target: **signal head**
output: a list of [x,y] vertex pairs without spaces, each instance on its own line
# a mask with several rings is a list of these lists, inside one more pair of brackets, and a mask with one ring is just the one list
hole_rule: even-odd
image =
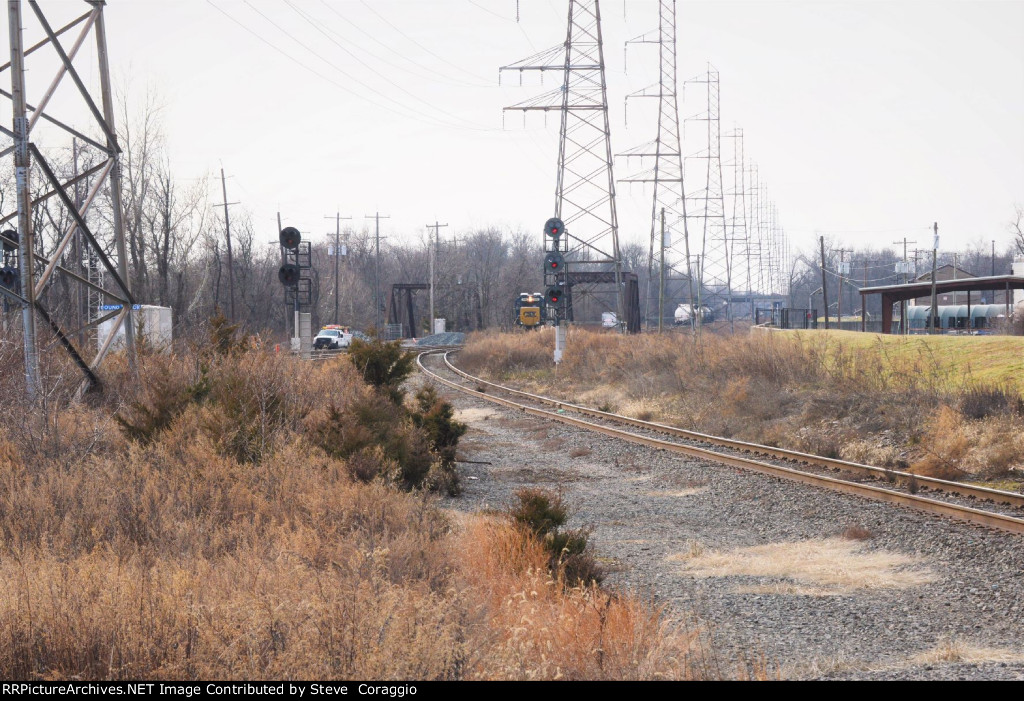
[[557,241],[564,231],[565,227],[561,219],[556,217],[552,217],[545,222],[544,229],[545,235],[557,242]]
[[559,273],[563,271],[565,267],[565,262],[563,256],[557,252],[549,252],[546,256],[544,265],[546,273]]
[[0,269],[0,286],[2,286],[13,291],[18,285],[18,270],[14,268],[6,267]]
[[554,286],[547,289],[545,296],[547,303],[551,305],[557,305],[561,303],[563,296],[563,290],[561,286]]
[[12,229],[1,231],[0,234],[5,239],[2,243],[2,249],[5,251],[11,251],[16,250],[19,239],[19,235],[17,231]]
[[279,268],[279,281],[286,287],[297,287],[301,276],[301,272],[298,266],[293,264],[285,264]]
[[281,230],[279,239],[282,246],[289,250],[295,250],[301,241],[301,233],[294,227],[286,227]]

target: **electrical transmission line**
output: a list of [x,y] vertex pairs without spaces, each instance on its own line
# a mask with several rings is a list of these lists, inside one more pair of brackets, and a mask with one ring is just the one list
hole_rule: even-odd
[[739,277],[744,281],[741,289],[746,290],[746,296],[750,306],[751,319],[755,316],[755,307],[754,272],[756,264],[752,261],[756,249],[751,238],[748,217],[748,198],[745,157],[745,146],[743,130],[737,127],[725,137],[733,140],[733,157],[731,163],[733,182],[731,193],[731,214],[729,220],[729,241],[733,291],[738,287],[736,282]]
[[707,104],[704,112],[688,118],[687,121],[705,122],[706,128],[706,147],[695,154],[689,155],[686,159],[700,159],[706,161],[704,188],[695,191],[691,188],[689,218],[696,223],[689,228],[700,237],[701,270],[699,283],[703,293],[703,298],[713,310],[724,308],[730,321],[732,316],[731,262],[724,200],[721,153],[720,112],[720,88],[718,71],[709,62],[705,73],[687,81],[687,84],[705,85]]
[[[104,1],[86,1],[89,11],[55,31],[36,2],[28,3],[47,38],[27,49],[23,41],[22,0],[8,0],[8,13],[11,60],[0,71],[11,70],[11,93],[0,90],[0,94],[13,102],[13,129],[0,128],[15,143],[0,154],[0,158],[14,153],[17,211],[0,217],[0,228],[15,220],[18,228],[0,231],[4,248],[18,249],[17,284],[0,285],[0,293],[22,307],[26,388],[30,399],[40,394],[38,316],[86,377],[81,392],[100,383],[95,373],[122,328],[130,365],[134,368],[134,327],[129,315],[135,301],[130,288],[123,222],[120,153],[114,120],[115,108],[111,87],[104,17]],[[59,178],[32,137],[32,130],[40,118],[76,139],[71,146],[76,165],[81,143],[102,154],[98,162],[64,182]],[[40,299],[58,272],[72,285],[81,285],[89,290],[86,300],[111,302],[90,310],[85,327],[69,333],[60,315]],[[82,108],[100,135],[94,139],[43,112],[65,77],[75,84]],[[47,90],[34,106],[27,103],[25,59],[37,49],[51,47],[59,64]],[[44,218],[40,209],[54,195],[73,220],[66,231],[61,231],[51,259],[37,253],[36,238]],[[110,226],[117,260],[115,265],[86,222],[86,214],[106,182],[111,200]],[[83,81],[73,60],[91,32],[96,44],[99,102]],[[108,320],[113,320],[95,354],[87,351],[84,343],[76,344],[71,337],[87,338],[85,332]],[[90,262],[85,276],[60,264],[69,248]],[[81,28],[74,42],[66,50],[60,37],[81,23]],[[74,188],[78,183],[86,184],[85,198],[75,197]],[[38,188],[31,180],[40,175],[45,192],[34,198]],[[73,239],[81,235],[81,247],[72,246]],[[70,267],[81,268],[81,258]],[[113,290],[104,286],[104,282],[113,283]],[[102,278],[95,268],[103,266]]]
[[[658,98],[657,136],[654,140],[618,155],[627,158],[639,158],[642,163],[651,163],[649,168],[619,181],[625,183],[653,183],[653,191],[648,263],[648,285],[645,316],[649,327],[651,301],[655,296],[650,289],[657,236],[662,237],[658,247],[659,258],[668,269],[685,271],[688,279],[690,268],[687,258],[686,203],[683,180],[682,138],[678,109],[677,76],[676,0],[659,0],[659,28],[630,40],[626,44],[657,44],[659,53],[658,83],[626,96],[627,106],[629,98]],[[659,306],[658,317],[663,320],[665,310]],[[663,290],[659,290],[658,299],[663,297]]]
[[554,215],[564,221],[567,230],[562,242],[567,268],[567,317],[572,320],[572,297],[585,294],[607,306],[607,287],[614,284],[615,306],[619,321],[624,319],[623,271],[619,243],[601,20],[599,0],[569,0],[566,43],[500,68],[499,74],[509,71],[563,72],[563,82],[557,89],[509,107],[504,111],[559,111],[561,118]]

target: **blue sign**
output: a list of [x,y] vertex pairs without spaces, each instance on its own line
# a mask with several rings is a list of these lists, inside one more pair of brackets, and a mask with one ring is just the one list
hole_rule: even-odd
[[[117,304],[119,305],[100,305],[99,310],[102,311],[117,311],[122,309],[124,305]],[[140,310],[142,305],[136,304],[132,306],[132,310]]]

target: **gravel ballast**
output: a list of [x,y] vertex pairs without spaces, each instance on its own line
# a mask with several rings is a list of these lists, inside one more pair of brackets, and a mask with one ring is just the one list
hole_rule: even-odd
[[[1005,534],[646,447],[535,417],[439,386],[468,427],[459,457],[491,464],[459,464],[464,494],[447,502],[450,508],[469,512],[506,506],[521,486],[559,488],[575,511],[571,525],[592,527],[591,541],[611,572],[605,584],[634,591],[666,606],[668,617],[685,621],[695,616],[708,624],[717,654],[726,665],[762,659],[780,676],[792,678],[881,679],[1024,679],[1024,539]],[[904,555],[931,574],[932,582],[901,589],[861,588],[826,595],[793,593],[792,582],[776,577],[751,575],[695,576],[685,566],[687,554],[834,538],[853,526],[871,535],[861,542],[863,551]],[[438,372],[437,358],[428,365]]]

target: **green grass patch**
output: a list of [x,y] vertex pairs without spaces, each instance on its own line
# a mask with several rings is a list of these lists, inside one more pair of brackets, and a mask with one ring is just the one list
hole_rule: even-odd
[[1003,336],[902,336],[832,330],[820,331],[784,331],[779,333],[796,338],[800,343],[821,349],[825,354],[825,362],[846,362],[852,354],[856,362],[873,363],[888,385],[896,387],[908,379],[920,380],[923,374],[940,390],[957,391],[976,386],[1005,387],[1024,393],[1024,337]]

